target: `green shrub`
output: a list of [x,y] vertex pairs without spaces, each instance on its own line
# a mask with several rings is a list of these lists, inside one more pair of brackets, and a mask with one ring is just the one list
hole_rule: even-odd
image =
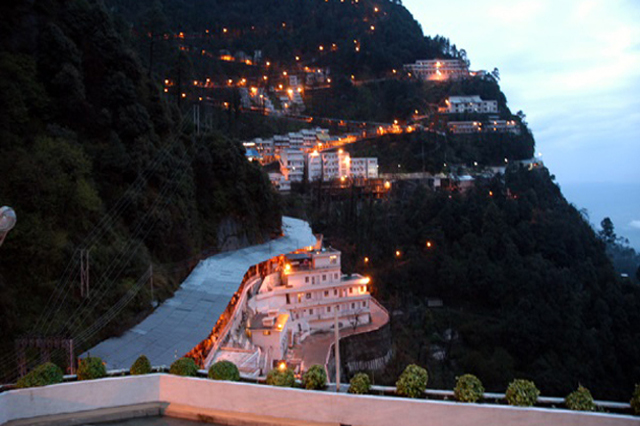
[[51,362],[47,362],[36,367],[26,375],[18,380],[17,387],[20,388],[36,387],[59,383],[63,381],[63,372],[61,368]]
[[417,398],[422,397],[426,388],[428,381],[428,374],[425,369],[414,364],[411,364],[406,367],[396,383],[397,395],[413,398]]
[[193,359],[187,357],[183,357],[173,362],[170,367],[170,374],[182,376],[186,376],[195,377],[198,371],[198,367]]
[[236,365],[229,361],[223,360],[215,363],[209,368],[208,375],[210,379],[218,380],[235,381],[240,381],[240,374],[238,369]]
[[90,357],[90,356],[84,359],[79,359],[79,363],[77,372],[77,376],[78,380],[91,380],[101,378],[106,376],[106,369],[104,364],[101,358],[97,357]]
[[454,396],[458,402],[476,402],[483,398],[484,388],[480,380],[474,375],[470,374],[466,374],[458,378],[454,390]]
[[588,389],[580,385],[577,390],[569,394],[565,399],[565,404],[568,408],[572,410],[583,411],[595,411],[596,408],[593,397]]
[[327,376],[324,367],[320,365],[312,365],[303,375],[302,379],[302,383],[304,388],[310,390],[321,390],[325,388],[327,381]]
[[370,391],[371,384],[369,376],[365,373],[358,373],[352,377],[350,381],[350,386],[347,393],[356,394],[366,394]]
[[287,368],[282,370],[280,369],[274,369],[270,371],[267,375],[266,383],[273,386],[288,387],[295,387],[295,379],[293,370]]
[[141,355],[141,356],[137,358],[130,368],[130,375],[138,375],[149,374],[151,371],[151,364],[149,360],[145,355]]
[[633,394],[631,401],[630,400],[631,407],[635,413],[636,414],[640,415],[640,384],[636,384],[634,393]]
[[519,406],[531,406],[535,404],[540,393],[532,381],[521,379],[516,379],[509,384],[505,397],[510,405]]

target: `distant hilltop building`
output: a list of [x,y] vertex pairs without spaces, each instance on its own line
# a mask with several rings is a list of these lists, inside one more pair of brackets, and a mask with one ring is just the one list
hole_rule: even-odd
[[374,179],[378,178],[378,159],[374,157],[351,158],[350,155],[341,149],[336,152],[327,152],[319,153],[314,151],[308,155],[307,160],[309,181],[329,181],[338,179],[357,178]]
[[477,95],[472,96],[451,96],[445,100],[445,105],[438,108],[438,112],[446,114],[463,113],[498,113],[498,104],[496,100],[483,100]]
[[449,131],[454,134],[490,133],[505,133],[520,134],[521,132],[519,124],[514,120],[501,120],[495,119],[484,122],[476,121],[452,121],[448,123]]
[[378,159],[373,157],[352,158],[348,153],[341,149],[334,152],[323,152],[313,151],[307,154],[301,150],[292,148],[281,151],[280,160],[280,170],[285,179],[291,182],[301,182],[304,177],[305,167],[307,170],[307,177],[310,182],[322,180],[323,181],[330,181],[338,179],[351,179],[355,178],[376,179],[378,176]]
[[470,73],[466,62],[460,59],[435,59],[431,60],[419,60],[412,64],[408,64],[404,65],[404,69],[410,73],[414,77],[424,80],[431,81],[437,81],[452,80],[469,77]]

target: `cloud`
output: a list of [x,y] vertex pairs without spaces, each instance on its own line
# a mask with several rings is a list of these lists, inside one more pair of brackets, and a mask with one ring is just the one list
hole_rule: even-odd
[[640,220],[634,220],[629,223],[629,227],[640,230]]

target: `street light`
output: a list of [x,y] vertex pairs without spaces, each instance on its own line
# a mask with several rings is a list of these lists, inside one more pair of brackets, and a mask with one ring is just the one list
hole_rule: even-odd
[[1,246],[6,236],[11,229],[15,226],[17,219],[15,212],[12,208],[6,206],[0,207],[0,246]]

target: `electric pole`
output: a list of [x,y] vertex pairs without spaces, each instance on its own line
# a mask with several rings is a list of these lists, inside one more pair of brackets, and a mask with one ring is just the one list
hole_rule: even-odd
[[340,357],[339,338],[338,315],[337,316],[338,304],[334,308],[334,335],[335,341],[334,346],[335,354],[334,359],[335,357],[336,381],[336,392],[340,392]]
[[82,249],[80,253],[81,260],[80,268],[80,272],[81,280],[80,287],[81,297],[85,298],[89,298],[90,281],[89,268],[89,249]]

